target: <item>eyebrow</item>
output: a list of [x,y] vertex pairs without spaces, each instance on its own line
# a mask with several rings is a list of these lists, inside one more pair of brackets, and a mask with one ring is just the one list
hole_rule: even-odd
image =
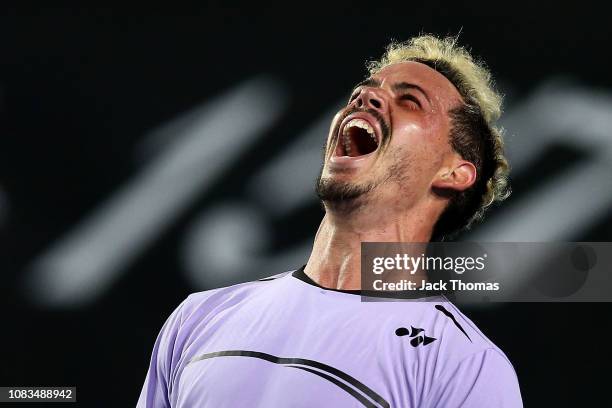
[[[431,100],[429,98],[428,94],[418,85],[406,82],[401,82],[393,84],[392,89],[396,92],[406,90],[411,90],[413,89],[418,91],[425,97],[427,101],[431,104]],[[362,86],[377,87],[381,87],[381,81],[374,78],[368,78],[363,81],[357,84],[352,92],[354,93],[356,89]]]
[[397,83],[392,86],[393,90],[397,92],[398,91],[405,90],[414,89],[420,92],[427,100],[431,105],[431,102],[426,92],[419,86],[418,85],[405,82],[399,82],[401,83]]
[[355,89],[361,86],[380,87],[381,85],[381,81],[374,78],[368,78],[359,83],[355,86]]

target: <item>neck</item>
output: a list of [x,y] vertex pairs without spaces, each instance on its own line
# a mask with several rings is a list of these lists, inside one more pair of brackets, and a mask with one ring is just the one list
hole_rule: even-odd
[[[429,242],[433,228],[431,220],[436,220],[437,214],[425,212],[421,209],[407,212],[400,216],[395,216],[381,212],[377,212],[367,208],[361,208],[350,214],[339,214],[328,210],[321,223],[316,235],[312,251],[304,272],[314,281],[323,287],[346,290],[361,290],[361,242]],[[414,279],[419,280],[427,277],[417,274]]]

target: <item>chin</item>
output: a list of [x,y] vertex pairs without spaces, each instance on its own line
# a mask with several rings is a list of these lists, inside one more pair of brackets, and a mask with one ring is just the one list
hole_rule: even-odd
[[353,181],[348,177],[342,177],[341,175],[320,177],[316,186],[316,191],[319,198],[325,203],[331,205],[346,202],[351,202],[364,197],[373,191],[376,186],[372,183],[360,183]]

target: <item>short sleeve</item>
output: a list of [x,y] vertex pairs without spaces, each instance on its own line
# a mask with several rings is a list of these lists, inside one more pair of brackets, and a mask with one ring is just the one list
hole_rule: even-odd
[[462,407],[467,408],[477,407],[500,408],[519,408],[523,406],[518,380],[513,367],[504,355],[496,349],[487,349],[472,355],[462,360],[454,369],[442,374],[432,389],[427,407],[444,408]]
[[170,408],[169,395],[169,386],[174,364],[176,364],[176,353],[175,346],[181,322],[181,314],[184,303],[180,304],[168,318],[162,328],[156,340],[154,345],[150,362],[143,387],[137,404],[137,408]]

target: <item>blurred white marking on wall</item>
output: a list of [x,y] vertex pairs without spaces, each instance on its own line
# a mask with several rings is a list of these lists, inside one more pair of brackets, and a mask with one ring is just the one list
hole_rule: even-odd
[[[211,184],[251,146],[253,139],[276,119],[284,107],[283,92],[277,85],[259,79],[152,132],[137,153],[151,164],[90,218],[35,262],[30,289],[32,298],[44,304],[69,305],[90,300],[107,290],[121,270],[167,227],[195,197]],[[560,142],[591,154],[590,160],[571,166],[518,199],[504,204],[505,210],[496,214],[467,236],[469,240],[487,242],[570,240],[606,214],[612,203],[612,183],[608,182],[612,167],[612,95],[553,80],[508,111],[502,124],[507,128],[506,147],[515,174],[539,159],[549,146]],[[179,256],[187,275],[196,288],[204,289],[226,285],[277,273],[300,264],[306,260],[312,244],[311,238],[280,251],[272,251],[273,218],[282,217],[315,200],[314,183],[321,166],[323,146],[336,108],[309,125],[283,153],[243,181],[250,200],[219,202],[203,211],[187,227]],[[518,280],[528,278],[524,272],[513,271]]]
[[[505,211],[485,221],[468,239],[476,241],[525,242],[570,241],[603,217],[612,205],[612,98],[611,94],[568,85],[562,82],[554,81],[543,87],[524,103],[508,114],[504,125],[510,138],[505,146],[514,172],[520,171],[537,160],[545,151],[548,145],[561,143],[589,153],[589,160],[568,167],[562,172],[531,191],[520,200],[514,200],[504,204]],[[537,178],[539,174],[535,172],[530,176]]]
[[199,290],[225,286],[279,273],[301,265],[306,260],[312,244],[310,240],[280,252],[270,250],[271,236],[273,232],[264,213],[258,210],[253,206],[243,203],[224,202],[204,212],[190,225],[181,248],[181,261],[190,280]]
[[521,101],[502,117],[502,123],[506,129],[506,152],[511,161],[513,171],[519,171],[536,160],[551,143],[562,143],[598,154],[609,155],[612,150],[612,95],[608,92],[581,87],[557,78],[544,84],[525,100]]
[[249,181],[247,188],[250,194],[268,210],[277,215],[288,213],[307,202],[316,200],[315,182],[319,174],[323,160],[323,148],[325,144],[333,117],[343,104],[339,102],[337,108],[328,111],[304,132],[298,136],[293,144],[270,164],[266,164],[263,170],[256,174],[253,179]]
[[190,279],[198,289],[225,286],[254,278],[281,272],[292,267],[298,267],[307,259],[312,243],[310,239],[282,251],[270,252],[273,231],[270,217],[279,217],[292,212],[305,204],[316,200],[314,185],[323,161],[323,149],[333,117],[340,108],[341,102],[337,107],[326,112],[302,133],[278,156],[269,163],[265,163],[262,170],[246,181],[246,188],[252,199],[239,203],[221,203],[212,209],[206,210],[188,228],[181,251],[181,260]]
[[[510,242],[570,240],[591,224],[604,216],[612,204],[612,185],[609,181],[612,170],[612,97],[606,93],[592,91],[556,80],[545,84],[524,102],[519,101],[507,114],[503,123],[507,130],[507,151],[515,174],[539,159],[549,146],[560,143],[591,152],[592,160],[576,166],[568,166],[554,178],[537,187],[519,200],[510,201],[504,205],[508,210],[491,217],[475,231],[466,236],[470,241],[493,242],[503,241]],[[268,217],[282,216],[315,199],[314,182],[321,166],[322,148],[336,108],[317,121],[277,158],[247,182],[247,190],[254,201],[250,206],[243,203],[224,209],[218,206],[215,213],[205,211],[191,229],[183,246],[182,257],[188,274],[201,289],[226,285],[251,279],[257,274],[273,274],[291,267],[296,267],[307,258],[312,241],[308,240],[284,252],[269,254],[271,224]],[[241,251],[240,256],[229,259],[223,259],[224,252],[217,248],[220,243],[211,241],[211,236],[231,236],[227,243]],[[518,281],[529,278],[525,273],[514,271]]]
[[119,276],[121,271],[169,226],[193,200],[218,178],[220,174],[251,146],[252,142],[272,125],[280,116],[286,103],[284,88],[276,81],[266,78],[251,80],[208,102],[205,108],[198,108],[202,115],[187,114],[190,120],[178,118],[175,125],[170,124],[165,130],[171,133],[172,142],[112,197],[33,262],[27,281],[26,294],[33,302],[47,306],[74,306],[93,301],[107,290]]
[[[527,101],[509,114],[504,124],[510,135],[516,135],[505,145],[514,172],[532,165],[546,151],[547,145],[561,143],[585,151],[589,156],[586,161],[566,166],[563,170],[517,200],[503,204],[505,210],[486,220],[474,233],[469,234],[469,241],[488,242],[557,242],[574,240],[608,214],[612,203],[612,97],[608,94],[568,85],[562,82],[554,81],[544,86]],[[534,251],[529,259],[522,259],[505,272],[511,273],[516,286],[531,278],[533,271],[546,261],[545,256]],[[539,177],[537,170],[531,176],[535,178]]]

